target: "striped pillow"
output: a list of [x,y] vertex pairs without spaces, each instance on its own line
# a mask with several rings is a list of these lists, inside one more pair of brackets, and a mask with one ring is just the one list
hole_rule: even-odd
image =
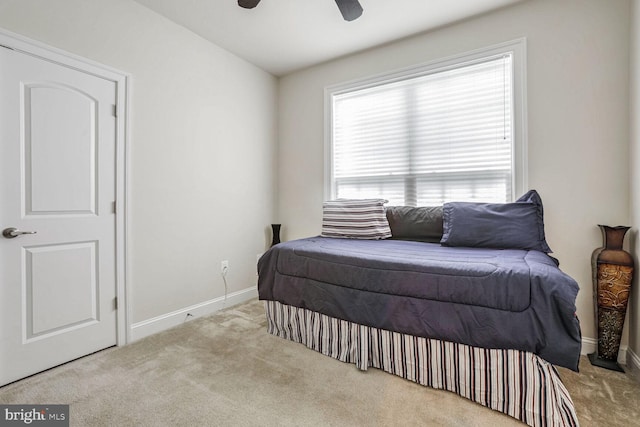
[[386,239],[392,236],[388,221],[385,213],[385,209],[383,205],[388,200],[378,199],[339,199],[324,202],[323,207],[323,214],[322,237],[364,239]]

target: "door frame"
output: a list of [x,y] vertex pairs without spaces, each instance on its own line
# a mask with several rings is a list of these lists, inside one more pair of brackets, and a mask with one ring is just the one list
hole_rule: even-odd
[[117,306],[116,310],[117,326],[117,345],[122,346],[130,341],[130,329],[131,316],[129,302],[128,275],[127,262],[128,234],[129,216],[128,212],[130,165],[128,160],[130,156],[130,135],[131,75],[116,69],[28,38],[0,27],[0,45],[28,55],[88,73],[115,83],[116,87],[116,169],[115,173],[116,185],[115,239],[116,257],[116,288]]

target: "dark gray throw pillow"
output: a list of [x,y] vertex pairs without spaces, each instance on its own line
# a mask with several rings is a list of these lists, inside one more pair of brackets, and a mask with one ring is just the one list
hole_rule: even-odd
[[546,242],[544,231],[543,210],[541,198],[535,190],[531,190],[514,203],[495,204],[485,203],[455,202],[445,204],[443,208],[443,236],[440,243],[444,246],[458,246],[534,250],[548,253],[552,252]]
[[442,237],[443,231],[443,211],[442,206],[428,207],[390,206],[386,208],[386,214],[392,234],[392,239],[403,240],[409,240],[434,243],[439,243]]

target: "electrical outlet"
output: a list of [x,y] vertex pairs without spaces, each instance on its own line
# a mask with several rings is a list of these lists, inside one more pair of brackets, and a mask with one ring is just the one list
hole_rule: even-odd
[[228,260],[225,260],[221,261],[221,274],[225,277],[226,277],[229,269],[229,262]]

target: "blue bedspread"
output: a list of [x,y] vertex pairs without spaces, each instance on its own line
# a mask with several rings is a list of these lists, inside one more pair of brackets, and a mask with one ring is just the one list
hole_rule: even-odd
[[361,324],[423,337],[461,343],[478,347],[521,350],[536,354],[554,364],[577,371],[581,345],[579,321],[576,316],[575,300],[579,289],[577,283],[559,269],[550,257],[537,251],[444,247],[438,244],[395,240],[356,240],[315,237],[278,244],[265,253],[258,263],[258,287],[260,300],[272,300]]

